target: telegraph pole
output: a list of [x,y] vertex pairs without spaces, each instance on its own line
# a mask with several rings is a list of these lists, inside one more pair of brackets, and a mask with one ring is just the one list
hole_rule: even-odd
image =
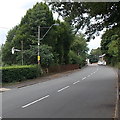
[[38,66],[40,63],[40,49],[39,51],[40,45],[40,26],[38,26],[38,54],[37,58],[38,62]]
[[22,66],[23,64],[23,41],[21,41],[21,52],[22,62]]

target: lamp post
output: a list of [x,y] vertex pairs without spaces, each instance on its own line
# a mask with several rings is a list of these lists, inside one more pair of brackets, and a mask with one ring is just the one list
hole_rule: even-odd
[[23,66],[23,41],[21,41],[21,50],[17,49],[14,49],[16,48],[12,47],[12,54],[14,54],[16,50],[18,52],[21,51],[21,63]]
[[[44,39],[44,38],[53,26],[59,26],[59,24],[53,24],[49,27],[42,27],[38,26],[38,54],[37,58],[38,62],[38,66],[40,63],[40,52],[39,47],[40,49],[41,40]],[[40,30],[42,28],[49,28],[43,36],[41,39]]]

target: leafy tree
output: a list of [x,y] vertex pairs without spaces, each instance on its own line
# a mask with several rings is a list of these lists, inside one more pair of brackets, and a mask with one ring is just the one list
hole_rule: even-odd
[[70,61],[70,63],[75,64],[80,64],[78,65],[83,66],[85,63],[87,55],[88,50],[89,50],[87,46],[86,40],[82,34],[78,34],[80,35],[76,35],[74,39],[74,40],[71,45],[71,49],[69,53]]
[[59,60],[58,61],[59,64],[68,64],[69,62],[69,54],[68,56],[70,48],[70,47],[74,37],[72,29],[69,24],[65,22],[61,22],[59,27],[57,28],[56,33],[57,37],[56,42],[54,45],[56,46],[54,50],[58,55]]
[[[41,61],[40,59],[41,63],[41,66],[44,67],[44,68],[49,66],[54,63],[54,56],[52,52],[52,47],[51,47],[47,45],[41,45],[39,49],[40,53],[40,55]],[[33,64],[37,63],[37,56],[38,46],[31,46],[31,48],[27,50],[24,51],[24,64]]]
[[119,55],[118,48],[118,41],[120,41],[120,37],[119,39],[118,35],[113,35],[111,39],[113,40],[111,42],[108,46],[108,53],[113,56],[117,58],[118,58],[118,53]]
[[[26,14],[22,19],[20,24],[17,26],[16,26],[8,32],[7,39],[5,44],[2,50],[3,52],[3,60],[5,63],[6,64],[15,64],[19,63],[21,57],[21,53],[19,52],[17,52],[13,55],[12,56],[11,50],[13,46],[18,49],[21,49],[21,41],[23,41],[24,50],[26,50],[30,49],[30,45],[37,45],[37,40],[38,28],[39,24],[42,28],[42,26],[46,27],[51,26],[54,22],[52,12],[50,11],[48,6],[44,3],[37,3],[37,4],[33,6],[33,8],[28,10]],[[46,29],[41,29],[41,38],[44,34],[48,29],[48,28]],[[52,38],[48,40],[52,42],[53,38]],[[47,39],[48,39],[48,37],[44,38]],[[9,60],[8,58],[9,55]],[[47,41],[46,39],[45,41]],[[42,40],[41,42],[43,42]]]
[[[42,38],[44,34],[45,34],[48,29],[49,28],[42,28],[44,27],[48,27],[52,25],[53,24],[54,24],[53,16],[51,11],[50,11],[48,6],[44,3],[37,3],[37,4],[33,6],[33,8],[28,10],[26,14],[22,19],[18,29],[17,30],[15,37],[13,40],[17,47],[19,48],[19,44],[22,39],[25,47],[23,48],[25,49],[29,49],[30,47],[30,45],[37,45],[37,42],[38,26],[41,26],[40,33],[40,37]],[[50,41],[52,41],[52,39],[48,39],[48,37],[44,38]],[[42,40],[41,43],[43,42]]]
[[93,34],[99,35],[97,34],[99,34],[98,30],[99,31],[103,30],[103,28],[120,27],[120,20],[119,22],[120,14],[120,3],[118,2],[96,2],[92,3],[86,2],[54,2],[49,4],[53,5],[52,6],[52,9],[57,12],[58,12],[59,15],[63,16],[64,19],[69,22],[73,25],[75,26],[76,32],[76,34],[79,29],[82,29],[87,26],[86,35],[87,33],[88,41],[90,38],[94,38]]
[[76,54],[84,56],[82,55],[84,55],[88,52],[88,48],[87,45],[86,40],[82,34],[78,34],[80,35],[76,35],[73,42],[71,46],[71,50],[72,50],[76,52]]
[[119,43],[120,39],[119,41],[120,35],[120,28],[114,27],[116,28],[113,28],[109,30],[106,31],[102,37],[101,46],[102,53],[105,53],[106,55],[105,57],[106,61],[110,64],[114,64],[112,65],[117,64],[118,61],[120,61],[119,54],[120,48],[119,50],[120,42]]
[[[4,63],[9,64],[13,64],[14,62],[12,61],[16,61],[15,58],[16,60],[16,55],[12,55],[12,54],[11,50],[14,45],[12,40],[13,40],[16,34],[16,29],[17,31],[18,26],[15,26],[15,27],[11,29],[8,33],[7,37],[7,41],[6,41],[5,45],[3,45],[1,49],[2,49],[2,61],[4,61]],[[9,60],[8,58],[9,55]]]

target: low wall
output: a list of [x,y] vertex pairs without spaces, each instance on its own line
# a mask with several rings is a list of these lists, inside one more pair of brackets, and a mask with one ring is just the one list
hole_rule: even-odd
[[79,65],[77,64],[70,64],[66,65],[62,65],[50,66],[48,69],[49,73],[63,72],[76,69],[79,69]]

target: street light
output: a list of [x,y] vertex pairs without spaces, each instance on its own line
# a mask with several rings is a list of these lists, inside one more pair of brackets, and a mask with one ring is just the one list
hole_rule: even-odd
[[46,27],[49,28],[43,36],[41,39],[40,34],[40,29],[45,27],[42,27],[38,26],[38,58],[37,56],[38,64],[39,66],[40,62],[40,49],[39,51],[40,45],[40,40],[44,39],[44,38],[53,26],[59,26],[59,24],[55,23],[56,24],[52,24],[50,27]]
[[21,56],[22,64],[23,66],[23,41],[21,41],[21,50],[17,49],[16,50],[13,46],[12,49],[12,54],[16,53],[14,52],[17,51],[17,52],[21,51]]

